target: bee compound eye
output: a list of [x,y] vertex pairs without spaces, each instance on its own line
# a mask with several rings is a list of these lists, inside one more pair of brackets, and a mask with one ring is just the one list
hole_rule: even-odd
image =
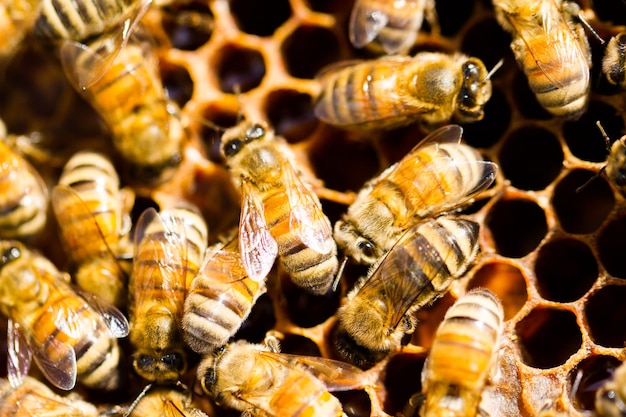
[[21,254],[21,252],[19,248],[15,246],[11,246],[13,247],[8,248],[4,251],[0,257],[0,267],[1,267],[12,261],[13,261],[19,258]]
[[259,124],[253,124],[246,132],[246,134],[247,138],[252,139],[257,139],[261,137],[265,134],[265,130],[264,127]]
[[179,353],[172,353],[165,355],[161,358],[161,362],[168,366],[169,368],[178,369],[185,369],[185,362],[183,356]]
[[154,361],[155,360],[151,357],[146,355],[141,355],[135,359],[136,364],[138,368],[143,369],[150,367]]
[[373,243],[369,241],[365,240],[361,240],[357,245],[358,248],[362,254],[366,257],[371,257],[375,256],[375,248]]
[[238,153],[240,150],[242,146],[243,142],[239,139],[234,139],[227,142],[224,146],[224,155],[227,157],[232,156]]
[[207,394],[211,393],[213,391],[213,387],[214,387],[217,380],[217,375],[214,367],[208,367],[202,378],[201,383],[202,387]]

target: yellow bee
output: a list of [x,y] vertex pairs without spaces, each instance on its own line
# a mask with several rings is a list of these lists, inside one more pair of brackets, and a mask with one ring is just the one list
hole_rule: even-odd
[[58,395],[41,382],[31,377],[26,376],[20,386],[13,387],[8,380],[4,379],[0,380],[0,417],[30,417],[34,416],[59,417],[98,417],[100,414],[95,406],[81,399],[75,394],[64,397]]
[[611,84],[620,86],[621,88],[626,89],[626,32],[621,32],[610,39],[606,47],[605,54],[602,63],[602,71],[605,75],[607,79]]
[[238,248],[240,243],[236,237],[225,244],[218,244],[208,249],[203,263],[197,276],[193,280],[186,298],[182,325],[186,342],[195,352],[205,354],[210,353],[215,349],[224,345],[236,332],[248,316],[255,302],[266,290],[265,281],[258,282],[249,278],[242,264]]
[[138,401],[130,413],[126,412],[125,416],[132,417],[155,417],[159,416],[166,417],[207,417],[207,415],[199,409],[192,399],[190,393],[170,389],[160,388],[149,392]]
[[497,164],[484,160],[479,152],[471,147],[459,143],[462,135],[462,128],[456,125],[449,125],[434,132],[414,148],[401,160],[367,183],[358,194],[344,216],[335,224],[334,235],[338,245],[346,254],[359,263],[372,265],[392,247],[403,232],[420,219],[452,210],[469,201],[474,195],[490,186],[494,179],[497,171]]
[[568,118],[576,118],[584,112],[587,106],[590,87],[590,73],[591,57],[589,45],[582,24],[574,20],[579,13],[579,7],[574,2],[558,0],[493,0],[497,20],[505,31],[510,32],[513,38],[511,48],[519,65],[527,76],[529,85],[541,105],[553,115]]
[[0,139],[0,237],[6,239],[17,239],[24,240],[34,237],[44,228],[47,218],[47,208],[49,197],[47,186],[41,176],[31,164]]
[[140,38],[140,33],[133,33],[121,49],[116,37],[102,36],[86,44],[66,43],[62,50],[62,60],[65,72],[75,89],[84,96],[106,122],[113,136],[113,144],[121,156],[131,165],[132,173],[141,180],[152,181],[164,181],[170,178],[182,160],[181,149],[184,136],[184,129],[177,104],[169,99],[161,81],[158,66],[158,59],[148,38]]
[[434,21],[435,9],[434,0],[407,0],[403,1],[383,0],[356,0],[353,6],[349,24],[349,34],[351,43],[358,48],[362,48],[374,41],[381,44],[387,54],[405,53],[414,43],[426,12],[428,21]]
[[277,339],[267,336],[264,344],[252,344],[241,340],[230,344],[219,350],[213,355],[206,356],[200,363],[197,374],[204,392],[215,400],[216,404],[240,411],[248,416],[265,417],[345,416],[341,404],[329,391],[349,390],[362,388],[366,382],[362,371],[348,364],[339,361],[318,357],[293,355],[280,353]]
[[596,391],[595,406],[595,410],[598,417],[622,417],[626,415],[626,366],[623,362],[620,366],[615,369],[612,379],[609,380],[601,387]]
[[337,250],[329,220],[322,211],[320,201],[309,186],[302,182],[290,161],[288,148],[283,140],[262,124],[245,121],[223,133],[221,151],[234,182],[241,188],[242,204],[239,227],[239,250],[244,268],[251,279],[261,282],[270,270],[277,256],[295,284],[315,294],[324,294],[332,287],[338,267]]
[[123,259],[132,257],[130,246],[125,235],[130,226],[130,217],[124,207],[129,207],[128,200],[131,195],[128,190],[121,190],[117,173],[108,158],[101,154],[89,151],[82,151],[75,154],[66,164],[57,185],[52,192],[52,206],[60,228],[61,237],[68,256],[78,268],[73,276],[80,287],[90,292],[98,294],[107,301],[119,307],[126,304],[127,270],[120,263]]
[[27,31],[33,26],[34,22],[38,15],[40,0],[0,0],[0,58],[10,58],[18,48]]
[[492,93],[490,74],[481,60],[458,53],[452,55],[441,53],[421,52],[412,57],[386,56],[376,60],[357,62],[340,62],[325,69],[317,76],[323,88],[316,99],[314,112],[319,119],[329,124],[345,127],[369,128],[393,128],[419,121],[427,131],[453,120],[463,123],[478,121],[484,117],[484,107]]
[[443,216],[436,219],[428,219],[415,225],[406,232],[373,270],[348,293],[347,299],[338,311],[339,322],[333,337],[338,357],[362,368],[369,368],[400,346],[403,335],[413,332],[415,324],[414,312],[429,304],[444,294],[453,280],[461,276],[475,259],[478,249],[478,223],[467,220]]
[[479,288],[469,292],[457,300],[453,306],[449,308],[437,331],[423,371],[423,383],[422,390],[426,397],[422,412],[422,417],[452,416],[465,417],[473,417],[477,415],[482,393],[497,360],[497,352],[504,325],[504,314],[501,302],[490,290]]
[[193,278],[197,275],[202,258],[207,246],[208,232],[204,219],[191,207],[163,209],[159,214],[152,207],[143,212],[136,225],[134,266],[130,281],[129,289],[131,300],[129,312],[130,316],[130,341],[135,350],[133,357],[133,366],[136,372],[145,379],[159,383],[177,381],[179,377],[188,368],[181,325],[185,296]]
[[76,292],[69,282],[69,275],[59,272],[49,260],[38,253],[30,251],[21,243],[14,241],[0,241],[0,310],[9,320],[9,335],[8,370],[9,378],[14,385],[18,385],[28,371],[32,356],[47,380],[59,388],[67,390],[74,388],[77,379],[85,385],[93,388],[116,389],[121,381],[117,370],[120,354],[117,339],[128,335],[128,322],[120,311],[92,294]]

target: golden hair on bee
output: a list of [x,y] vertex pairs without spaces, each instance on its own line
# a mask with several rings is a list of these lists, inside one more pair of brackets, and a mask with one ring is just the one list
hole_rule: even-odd
[[34,358],[40,370],[49,381],[60,389],[69,390],[75,386],[77,380],[88,387],[102,389],[117,389],[121,382],[118,366],[121,354],[116,339],[128,336],[128,323],[124,315],[116,308],[93,294],[78,292],[69,284],[69,275],[61,272],[45,257],[18,242],[5,240],[0,242],[0,312],[9,318],[8,376],[12,384],[19,385],[26,375],[30,366],[31,358]]
[[413,332],[416,323],[415,312],[442,296],[453,281],[463,275],[476,256],[479,248],[478,241],[479,224],[474,222],[450,216],[442,216],[435,219],[426,219],[407,230],[392,248],[348,294],[345,302],[338,311],[338,323],[333,335],[334,347],[339,358],[363,368],[369,368],[399,347],[405,334]]
[[606,78],[611,84],[619,86],[623,89],[626,89],[626,32],[620,32],[620,33],[612,37],[606,46],[605,53],[602,62],[602,71]]

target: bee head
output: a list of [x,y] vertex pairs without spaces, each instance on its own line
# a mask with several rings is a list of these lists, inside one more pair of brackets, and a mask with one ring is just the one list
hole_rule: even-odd
[[222,138],[222,146],[221,150],[224,157],[227,158],[234,156],[247,144],[255,140],[263,138],[266,133],[266,129],[262,124],[256,123],[244,122],[230,129],[225,132]]
[[187,366],[184,352],[175,350],[156,355],[145,352],[138,351],[133,358],[133,366],[136,372],[143,378],[149,381],[154,381],[158,383],[177,381],[182,374],[186,371]]
[[482,61],[476,58],[470,58],[462,64],[463,83],[457,98],[457,106],[455,114],[456,119],[460,122],[471,122],[481,120],[484,116],[484,106],[491,96],[492,90],[490,74],[486,69]]
[[347,221],[340,220],[336,222],[334,230],[334,237],[339,247],[356,262],[360,264],[371,265],[375,263],[378,258],[382,255],[379,251],[375,243],[360,234],[352,224]]
[[17,244],[9,244],[3,248],[0,257],[0,270],[6,265],[11,262],[20,258],[22,252]]

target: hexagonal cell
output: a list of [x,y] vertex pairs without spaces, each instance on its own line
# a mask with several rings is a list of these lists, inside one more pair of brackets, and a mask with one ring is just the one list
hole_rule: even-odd
[[535,274],[537,278],[537,288],[541,296],[546,299],[559,302],[570,302],[579,299],[591,288],[598,276],[598,264],[589,246],[580,240],[569,238],[563,238],[550,241],[541,247],[535,262]]
[[589,297],[584,307],[591,337],[594,342],[602,346],[607,347],[623,348],[626,337],[626,326],[623,325],[626,321],[626,305],[623,301],[626,296],[626,286],[609,285],[602,288]]
[[[506,178],[510,180],[512,185],[519,189],[528,190],[541,190],[550,184],[558,175],[562,168],[564,156],[559,140],[550,132],[540,127],[530,126],[520,128],[512,132],[505,141],[499,153],[499,160],[500,166]],[[536,151],[541,148],[541,152]]]
[[174,2],[163,7],[162,20],[162,26],[172,45],[176,49],[192,51],[197,49],[209,41],[214,29],[214,19],[211,9],[204,3],[196,1],[186,1],[184,2]]
[[313,112],[312,100],[311,95],[288,89],[273,90],[266,98],[265,106],[265,110],[268,120],[274,128],[277,134],[282,135],[289,143],[295,143],[307,139],[313,131],[317,125],[318,121]]
[[176,102],[181,109],[191,98],[193,94],[194,84],[189,73],[185,67],[172,63],[166,61],[162,61],[160,67],[161,78],[164,86],[170,99]]
[[593,233],[607,217],[615,203],[612,188],[602,176],[597,176],[593,172],[581,169],[577,169],[570,172],[556,184],[552,198],[552,204],[558,219],[563,229],[567,232],[577,234]]
[[463,138],[468,145],[478,148],[488,148],[496,144],[500,139],[509,126],[511,118],[511,109],[502,91],[495,86],[492,91],[492,95],[485,107],[485,117],[480,121],[463,125]]
[[488,288],[499,297],[503,305],[506,320],[512,319],[528,300],[527,283],[522,271],[513,264],[502,262],[490,262],[481,266],[474,274],[468,284],[467,290],[478,287]]
[[541,207],[531,200],[519,198],[505,198],[498,201],[491,209],[487,215],[485,222],[493,237],[497,252],[502,255],[513,258],[519,258],[528,254],[536,248],[547,233],[547,223],[545,214]]
[[280,273],[280,283],[284,301],[284,308],[291,322],[303,328],[310,328],[322,323],[334,314],[340,305],[340,291],[330,292],[324,295],[313,295],[305,290],[294,285],[289,276],[285,273]]
[[[495,19],[491,18],[477,22],[469,28],[463,37],[461,51],[471,56],[475,56],[483,60],[486,66],[490,69],[501,59],[505,57],[512,57],[510,46],[511,36],[505,33]],[[499,71],[492,76],[496,78],[503,72]]]
[[562,365],[582,346],[582,335],[575,316],[571,311],[545,307],[536,307],[523,319],[517,324],[515,329],[518,336],[518,341],[522,354],[522,361],[529,366],[542,369],[552,368]]
[[292,334],[285,334],[283,338],[280,339],[280,351],[285,353],[309,356],[320,356],[321,353],[317,344],[308,338],[300,335]]
[[230,6],[232,15],[237,25],[243,32],[254,35],[263,36],[271,36],[275,31],[279,27],[291,16],[292,11],[288,0],[274,0],[261,2],[253,0],[230,0]]
[[621,137],[624,130],[624,122],[621,116],[615,108],[606,103],[595,101],[591,101],[587,112],[581,116],[578,120],[565,122],[563,126],[563,136],[570,151],[577,157],[586,161],[597,162],[601,162],[606,160],[608,153],[608,146],[599,128],[597,127],[596,122],[600,121],[602,127],[606,132],[609,138],[613,141]]
[[[461,28],[469,18],[471,16],[474,6],[473,2],[466,2],[458,3],[453,0],[439,0],[435,2],[438,18],[438,22],[441,28],[441,32],[443,36],[454,36]],[[449,13],[450,7],[454,8],[454,13]]]
[[312,79],[317,74],[320,69],[329,64],[340,59],[339,43],[335,34],[331,31],[323,27],[308,25],[302,25],[295,29],[284,41],[281,46],[281,51],[289,74],[295,78]]
[[595,395],[598,388],[604,383],[612,377],[614,369],[620,365],[621,361],[615,357],[603,355],[593,355],[584,359],[574,368],[569,372],[568,379],[570,387],[574,387],[577,383],[577,388],[571,392],[572,402],[575,408],[580,411],[595,411]]
[[263,56],[259,51],[234,44],[228,44],[218,51],[217,56],[216,69],[220,90],[226,93],[234,93],[238,88],[240,92],[244,93],[259,86],[266,73],[266,67]]
[[626,264],[624,261],[624,255],[626,248],[626,242],[624,238],[626,235],[626,216],[609,221],[603,228],[599,234],[597,240],[597,247],[600,260],[610,275],[617,277],[626,279]]
[[366,392],[362,390],[353,390],[349,391],[339,391],[331,393],[341,401],[344,413],[349,417],[370,417],[372,410],[371,400]]
[[244,339],[252,343],[260,343],[264,340],[266,333],[274,327],[276,320],[274,309],[271,299],[267,294],[263,294],[258,298],[249,315],[235,335],[234,338],[239,339]]
[[388,394],[383,405],[385,412],[391,415],[398,415],[403,409],[413,394],[421,392],[422,388],[421,379],[421,375],[425,360],[425,356],[405,353],[401,353],[391,357],[385,368],[383,383]]

